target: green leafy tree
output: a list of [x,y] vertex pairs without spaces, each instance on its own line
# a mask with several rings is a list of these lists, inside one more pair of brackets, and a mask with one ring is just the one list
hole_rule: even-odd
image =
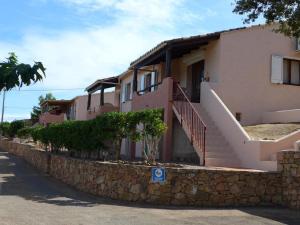
[[235,7],[233,12],[242,15],[247,15],[243,22],[248,23],[256,21],[260,16],[263,16],[267,24],[279,23],[279,28],[275,31],[281,32],[288,36],[300,37],[300,0],[235,0]]
[[142,125],[142,130],[140,131],[142,138],[140,139],[145,140],[146,147],[144,151],[145,158],[147,162],[152,164],[156,162],[156,158],[159,152],[158,145],[159,147],[159,142],[162,136],[165,132],[167,128],[165,124],[162,119],[162,110],[145,110],[140,112],[141,116],[141,118],[140,122]]
[[35,62],[33,66],[29,65],[30,64],[19,63],[18,60],[17,56],[13,53],[9,53],[9,57],[4,61],[0,64],[0,91],[5,90],[10,90],[16,87],[28,86],[32,84],[42,80],[44,78],[45,74],[45,69],[42,63],[40,62]]
[[34,106],[31,113],[31,119],[33,122],[37,122],[39,119],[39,117],[42,112],[41,107],[42,103],[46,102],[44,101],[52,100],[56,100],[56,99],[53,95],[52,93],[47,93],[45,96],[45,97],[41,95],[40,97],[39,95],[39,106]]

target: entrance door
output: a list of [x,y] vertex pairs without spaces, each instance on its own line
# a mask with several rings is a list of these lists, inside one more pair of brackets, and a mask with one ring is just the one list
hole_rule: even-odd
[[204,77],[204,64],[205,66],[204,60],[202,60],[192,65],[191,64],[192,82],[191,101],[199,103],[200,101],[200,93],[201,83]]

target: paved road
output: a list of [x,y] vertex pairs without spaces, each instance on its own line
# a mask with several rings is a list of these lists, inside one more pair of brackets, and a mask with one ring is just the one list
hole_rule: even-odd
[[40,174],[22,160],[11,155],[5,152],[0,151],[0,225],[86,225],[106,224],[111,225],[115,225],[119,224],[126,225],[146,225],[153,224],[168,225],[203,224],[300,224],[300,213],[298,212],[285,209],[256,208],[228,209],[206,209],[165,207],[145,206],[119,202],[99,198],[76,191],[44,174]]

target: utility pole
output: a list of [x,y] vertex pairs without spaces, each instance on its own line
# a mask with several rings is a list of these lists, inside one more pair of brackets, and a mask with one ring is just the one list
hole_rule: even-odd
[[5,101],[5,96],[6,90],[4,87],[3,92],[3,96],[2,109],[1,120],[1,124],[2,124],[4,119],[4,115]]

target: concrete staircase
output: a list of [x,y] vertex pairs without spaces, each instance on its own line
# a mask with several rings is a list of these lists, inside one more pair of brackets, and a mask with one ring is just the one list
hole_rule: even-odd
[[192,103],[200,115],[202,119],[207,127],[206,134],[206,156],[205,158],[206,162],[206,166],[224,167],[241,168],[241,164],[240,161],[230,146],[227,142],[218,128],[209,116],[207,112],[200,106],[200,103]]

